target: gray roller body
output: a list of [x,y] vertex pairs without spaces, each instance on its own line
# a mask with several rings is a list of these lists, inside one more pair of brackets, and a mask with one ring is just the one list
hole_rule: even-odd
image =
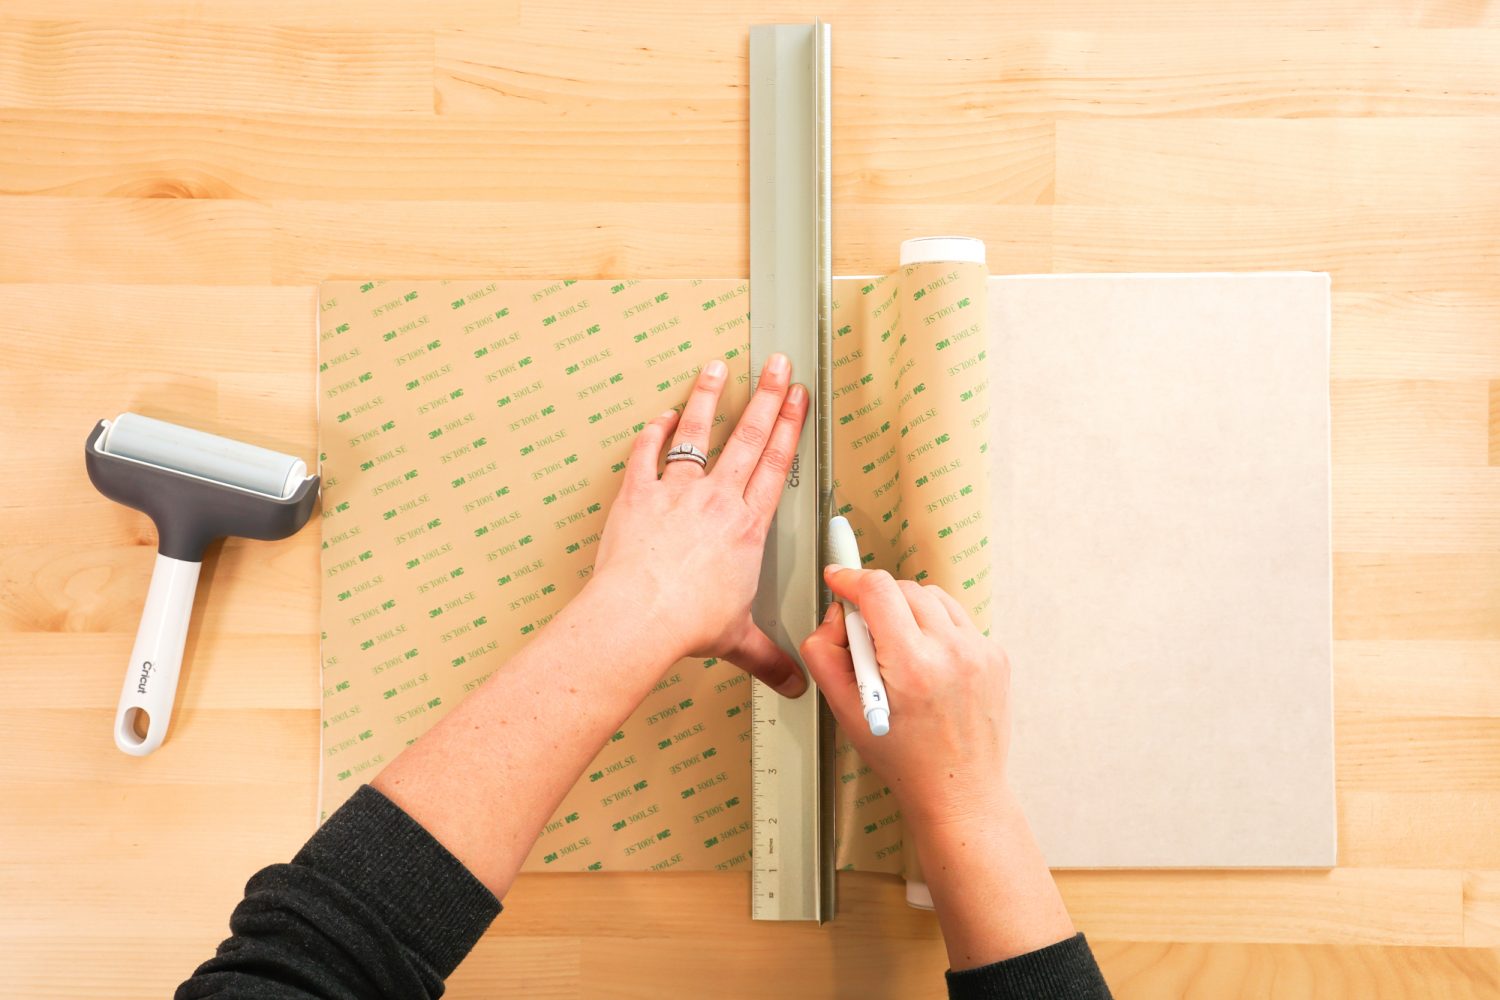
[[108,453],[282,499],[290,497],[306,478],[306,464],[295,457],[238,441],[132,413],[123,413],[111,423],[101,442],[102,450]]

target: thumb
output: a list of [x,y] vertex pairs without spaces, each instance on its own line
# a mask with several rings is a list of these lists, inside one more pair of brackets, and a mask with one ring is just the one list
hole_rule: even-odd
[[739,640],[725,658],[760,680],[785,697],[797,698],[807,690],[807,681],[802,670],[793,658],[783,650],[747,617]]
[[827,701],[836,719],[846,730],[862,716],[859,704],[857,684],[854,676],[852,659],[847,646],[847,635],[842,602],[833,600],[823,621],[800,645],[800,651],[810,674]]

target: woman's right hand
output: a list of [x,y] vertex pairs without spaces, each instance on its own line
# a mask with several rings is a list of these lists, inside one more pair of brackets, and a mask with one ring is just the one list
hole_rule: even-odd
[[1001,646],[978,630],[959,602],[940,587],[896,580],[886,571],[829,567],[824,576],[835,596],[850,599],[859,608],[871,634],[891,709],[890,732],[875,738],[863,718],[848,645],[842,605],[836,599],[821,625],[800,645],[803,658],[845,734],[896,794],[903,816],[920,832],[930,826],[990,816],[1007,789],[1005,774],[1009,737],[1009,662]]
[[1074,927],[1005,774],[1010,726],[1008,660],[1000,645],[979,632],[957,600],[937,586],[897,581],[883,571],[832,568],[824,573],[835,595],[853,600],[868,624],[889,699],[890,732],[875,738],[864,721],[847,642],[842,606],[836,601],[823,622],[801,645],[802,656],[847,737],[896,794],[936,910],[953,971],[972,969],[1036,950],[1074,936]]

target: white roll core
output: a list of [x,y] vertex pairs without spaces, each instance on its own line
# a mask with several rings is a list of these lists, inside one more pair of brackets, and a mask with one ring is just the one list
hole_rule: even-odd
[[916,238],[903,241],[900,246],[900,266],[934,262],[954,262],[986,264],[985,243],[977,238],[955,236],[941,236]]

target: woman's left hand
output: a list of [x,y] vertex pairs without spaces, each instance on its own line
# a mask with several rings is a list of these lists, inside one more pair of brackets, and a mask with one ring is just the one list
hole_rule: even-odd
[[691,461],[669,462],[658,479],[657,469],[669,434],[673,444],[690,443],[705,453],[728,371],[718,358],[705,365],[681,413],[670,410],[648,423],[634,442],[622,485],[606,520],[589,586],[618,588],[630,606],[670,644],[673,658],[715,656],[729,660],[790,698],[800,695],[808,686],[800,666],[751,621],[750,605],[758,585],[765,538],[783,490],[809,404],[805,387],[791,384],[790,362],[780,353],[770,357],[740,421],[708,470]]

